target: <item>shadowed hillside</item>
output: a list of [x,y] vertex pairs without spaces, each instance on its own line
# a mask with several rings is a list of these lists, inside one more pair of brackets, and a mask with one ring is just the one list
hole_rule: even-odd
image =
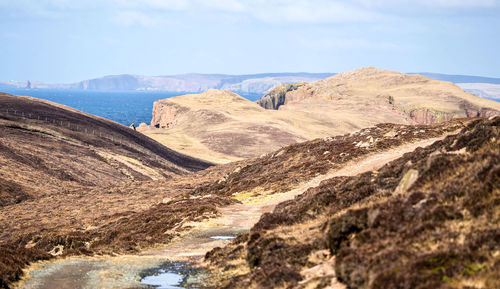
[[131,129],[104,119],[82,113],[76,110],[33,98],[0,94],[0,153],[1,171],[0,180],[3,184],[0,196],[0,207],[40,195],[45,195],[57,191],[62,187],[68,189],[89,186],[116,184],[138,180],[160,180],[206,168],[209,164],[175,152]]
[[[91,241],[108,246],[112,243],[121,250],[132,250],[144,237],[157,229],[145,225],[144,219],[154,215],[167,224],[176,225],[183,219],[213,213],[216,204],[227,201],[213,199],[205,204],[192,205],[191,210],[186,210],[184,202],[153,210],[151,207],[174,198],[192,186],[218,176],[218,171],[207,170],[192,178],[181,178],[209,167],[209,163],[186,156],[171,150],[128,127],[60,105],[28,97],[0,94],[0,228],[0,288],[6,287],[22,275],[21,269],[32,261],[51,258],[63,254],[86,254],[90,252],[85,242]],[[156,242],[168,241],[174,235],[166,235],[160,228]],[[131,227],[137,234],[132,238]]]

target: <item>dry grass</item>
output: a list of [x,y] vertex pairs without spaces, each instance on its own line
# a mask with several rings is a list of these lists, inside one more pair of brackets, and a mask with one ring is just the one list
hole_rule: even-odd
[[[479,115],[488,117],[500,111],[500,103],[480,98],[463,91],[452,83],[432,80],[418,75],[409,75],[370,68],[366,68],[340,74],[321,81],[296,85],[286,93],[284,105],[279,106],[279,110],[267,110],[235,94],[226,91],[210,90],[204,93],[180,96],[158,101],[154,106],[152,125],[160,125],[159,129],[144,130],[145,134],[173,149],[195,157],[218,163],[225,163],[245,158],[258,156],[297,142],[352,132],[381,123],[393,123],[406,124],[440,122],[456,118]],[[283,95],[282,86],[275,89]]]

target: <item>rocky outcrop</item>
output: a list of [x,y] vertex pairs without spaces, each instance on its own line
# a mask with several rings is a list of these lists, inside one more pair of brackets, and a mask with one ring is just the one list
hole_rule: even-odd
[[286,97],[287,93],[293,91],[302,86],[307,85],[303,81],[302,83],[290,84],[285,84],[278,86],[267,93],[267,94],[257,101],[257,104],[266,109],[270,109],[277,110],[280,106],[285,104]]
[[483,107],[479,107],[468,102],[464,101],[460,106],[460,108],[453,112],[447,112],[425,107],[406,110],[410,118],[414,121],[419,124],[424,124],[437,123],[450,120],[457,118],[463,118],[465,117],[470,118],[481,117],[488,118],[493,116],[500,115],[500,112],[497,110]]
[[425,124],[436,123],[450,120],[457,117],[463,117],[462,115],[458,116],[456,114],[439,111],[426,108],[421,108],[417,109],[414,109],[409,112],[409,115],[412,120],[419,124]]
[[153,107],[153,114],[152,118],[151,125],[157,128],[170,128],[174,126],[179,120],[181,116],[189,110],[188,108],[184,107],[172,102],[164,101],[155,101]]
[[467,117],[483,117],[488,118],[493,116],[500,115],[500,112],[496,110],[485,108],[478,109],[476,108],[467,108],[469,109],[465,109],[465,114],[466,112]]

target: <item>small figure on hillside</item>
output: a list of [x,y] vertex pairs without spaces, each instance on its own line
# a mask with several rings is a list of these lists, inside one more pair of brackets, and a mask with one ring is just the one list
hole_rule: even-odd
[[136,130],[136,128],[135,123],[133,123],[128,127],[134,130]]

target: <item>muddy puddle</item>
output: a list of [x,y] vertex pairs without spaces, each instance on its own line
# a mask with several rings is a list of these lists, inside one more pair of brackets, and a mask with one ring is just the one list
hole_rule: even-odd
[[54,262],[39,263],[37,267],[27,272],[27,277],[21,284],[17,284],[16,288],[39,289],[64,289],[129,288],[200,288],[206,276],[202,269],[194,268],[192,264],[187,262],[172,262],[162,259],[132,256],[122,256],[107,258],[95,258],[91,259],[85,258],[70,258],[58,260]]
[[202,269],[194,268],[191,263],[179,262],[166,262],[156,268],[146,270],[140,274],[142,278],[141,281],[142,284],[151,286],[153,288],[164,289],[187,288],[200,288],[202,284],[203,280],[206,276]]
[[236,236],[212,236],[209,238],[216,240],[231,240],[236,238]]

